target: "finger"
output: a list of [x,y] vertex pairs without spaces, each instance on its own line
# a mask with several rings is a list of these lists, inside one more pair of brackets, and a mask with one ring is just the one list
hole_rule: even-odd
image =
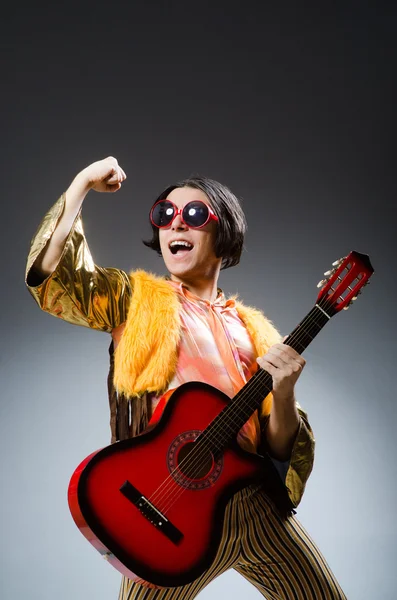
[[119,183],[118,183],[111,185],[107,184],[106,187],[106,191],[109,192],[114,192],[121,188],[121,184]]
[[104,181],[106,184],[113,185],[119,183],[119,178],[117,174],[112,174],[107,179],[106,177]]
[[288,364],[283,361],[281,357],[277,356],[276,354],[272,354],[268,353],[263,357],[258,358],[257,360],[258,364],[263,365],[263,368],[268,369],[266,368],[270,365],[275,368],[278,369],[285,367]]
[[118,166],[117,165],[117,169],[118,181],[120,182],[124,181],[125,177],[123,170]]
[[278,345],[276,346],[272,346],[267,353],[263,358],[267,359],[271,362],[279,367],[283,365],[288,365],[296,359],[290,355],[284,349],[282,345]]
[[124,172],[120,167],[119,170],[119,179],[120,183],[124,181],[125,181],[126,177],[125,173]]
[[269,364],[273,368],[283,372],[284,373],[292,374],[293,373],[300,374],[303,369],[304,365],[289,357],[285,360],[286,357],[269,351],[266,355],[257,359],[259,365],[266,370],[269,370]]
[[273,376],[275,375],[278,369],[273,365],[270,362],[266,361],[262,358],[258,358],[257,361],[260,367]]
[[296,351],[290,346],[283,344],[275,344],[270,348],[269,352],[274,352],[281,356],[283,356],[286,361],[290,358],[295,360],[304,367],[307,361]]
[[105,178],[105,182],[110,184],[114,184],[122,181],[123,179],[119,168],[115,167],[113,167],[111,173]]

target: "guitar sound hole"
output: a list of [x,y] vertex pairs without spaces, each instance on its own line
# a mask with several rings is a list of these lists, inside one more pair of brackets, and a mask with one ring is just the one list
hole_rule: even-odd
[[205,479],[212,470],[214,463],[214,459],[212,453],[202,447],[198,450],[194,442],[188,442],[179,449],[177,460],[177,464],[179,469],[185,477],[195,480]]

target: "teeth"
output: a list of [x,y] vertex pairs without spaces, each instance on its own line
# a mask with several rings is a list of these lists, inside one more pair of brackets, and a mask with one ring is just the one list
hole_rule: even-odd
[[174,241],[170,243],[170,247],[172,247],[176,245],[182,245],[188,247],[193,247],[192,244],[189,243],[185,241]]

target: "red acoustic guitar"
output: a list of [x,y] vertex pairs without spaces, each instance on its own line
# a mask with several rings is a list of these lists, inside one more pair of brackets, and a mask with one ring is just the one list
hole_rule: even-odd
[[[201,575],[210,565],[217,551],[221,536],[225,506],[235,492],[255,482],[269,480],[275,481],[270,458],[243,451],[236,442],[236,434],[272,389],[272,378],[265,370],[259,369],[233,399],[206,383],[192,382],[180,386],[172,395],[158,424],[151,430],[137,437],[116,443],[93,453],[80,464],[71,478],[68,495],[70,509],[77,526],[92,545],[119,571],[130,578],[153,587],[175,587],[189,583]],[[301,354],[331,317],[354,300],[373,272],[368,256],[352,251],[347,257],[336,262],[319,285],[321,289],[314,307],[284,342]],[[281,478],[277,484],[284,494],[284,510],[293,510]]]

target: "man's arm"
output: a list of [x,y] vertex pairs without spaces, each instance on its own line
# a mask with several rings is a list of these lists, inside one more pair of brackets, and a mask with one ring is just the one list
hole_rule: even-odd
[[276,344],[271,347],[266,355],[257,359],[258,364],[272,376],[273,384],[272,396],[273,400],[266,431],[267,442],[271,455],[278,460],[285,461],[290,459],[292,450],[300,425],[300,419],[294,393],[294,387],[306,363],[305,359],[292,348],[284,344]]
[[271,455],[281,462],[290,460],[292,450],[300,424],[300,417],[298,412],[294,394],[288,398],[275,396],[273,391],[273,403],[266,432],[267,442]]
[[259,413],[262,430],[263,441],[265,448],[273,458],[282,462],[282,467],[285,472],[285,483],[288,489],[290,498],[297,507],[303,495],[307,480],[312,470],[314,458],[315,440],[306,414],[296,401],[294,392],[295,384],[305,364],[304,359],[289,346],[282,344],[276,344],[271,347],[266,355],[257,359],[258,364],[272,375],[273,383],[273,391],[263,402]]
[[65,242],[77,217],[80,213],[83,202],[90,189],[112,192],[117,191],[126,177],[124,172],[112,156],[107,159],[94,163],[86,168],[77,175],[65,193],[65,198],[63,212],[58,221],[55,229],[46,245],[42,250],[32,266],[38,276],[44,278],[53,273],[59,261],[65,246]]
[[110,331],[125,320],[132,292],[128,275],[122,271],[115,269],[102,268],[95,265],[85,238],[80,213],[82,203],[89,189],[100,191],[115,191],[121,187],[120,181],[125,180],[125,173],[118,167],[116,159],[109,158],[89,166],[78,175],[67,190],[45,216],[33,240],[27,262],[26,281],[29,290],[41,309],[74,324],[95,328],[104,331]]

